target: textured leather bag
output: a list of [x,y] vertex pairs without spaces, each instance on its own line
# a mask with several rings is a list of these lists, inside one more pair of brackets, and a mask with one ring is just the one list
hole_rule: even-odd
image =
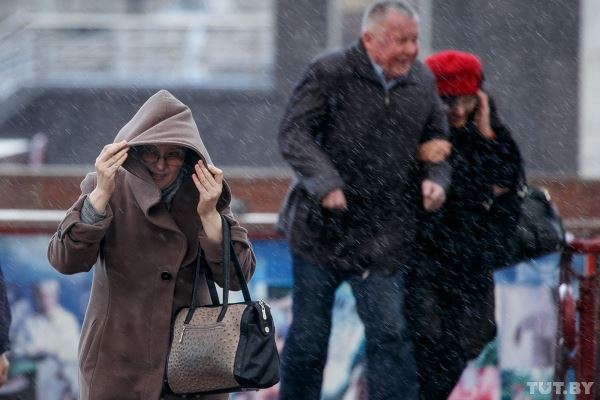
[[[268,305],[262,301],[252,301],[238,259],[232,249],[228,221],[223,217],[223,262],[224,274],[223,303],[219,301],[214,281],[200,251],[197,260],[193,290],[190,306],[179,310],[172,325],[172,333],[166,373],[167,387],[176,395],[193,395],[241,391],[271,387],[279,381],[279,359],[275,342],[275,333],[273,321]],[[229,275],[231,260],[243,292],[244,302],[229,304]],[[197,287],[201,270],[205,273],[213,306],[198,306]]]

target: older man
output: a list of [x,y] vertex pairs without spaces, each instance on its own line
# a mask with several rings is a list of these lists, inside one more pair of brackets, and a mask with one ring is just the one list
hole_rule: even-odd
[[449,151],[447,123],[432,75],[423,64],[417,61],[419,29],[418,17],[410,7],[398,1],[380,1],[368,7],[363,18],[361,38],[355,45],[320,58],[312,63],[295,89],[281,126],[279,138],[282,154],[295,171],[295,178],[280,217],[280,226],[287,233],[292,251],[294,280],[293,319],[282,356],[282,376],[281,399],[319,399],[331,325],[331,313],[335,290],[344,281],[350,282],[356,298],[358,312],[365,326],[366,340],[368,395],[370,400],[399,398],[416,399],[418,395],[413,349],[404,323],[403,269],[410,256],[417,225],[416,213],[419,207],[434,211],[443,204],[450,169],[446,163],[425,163],[418,160],[442,161]]

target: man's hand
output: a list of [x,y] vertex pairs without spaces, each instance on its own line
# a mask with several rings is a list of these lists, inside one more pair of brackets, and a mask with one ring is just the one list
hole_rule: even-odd
[[432,139],[422,143],[419,147],[419,158],[422,162],[435,163],[439,163],[445,160],[450,154],[452,148],[452,144],[448,141],[443,139]]
[[6,383],[8,376],[8,371],[10,363],[9,362],[7,357],[6,352],[0,355],[0,386],[2,386]]
[[325,208],[333,210],[343,210],[347,209],[347,204],[345,196],[342,190],[338,188],[333,190],[324,196],[321,201],[321,205]]
[[445,192],[443,187],[431,180],[424,180],[422,183],[422,187],[423,205],[426,211],[434,211],[440,208],[443,204],[445,200]]

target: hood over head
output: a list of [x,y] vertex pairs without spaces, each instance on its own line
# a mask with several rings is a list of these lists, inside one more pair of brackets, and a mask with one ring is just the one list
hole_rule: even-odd
[[[192,166],[200,159],[205,160],[207,164],[213,164],[204,145],[190,109],[166,90],[160,90],[152,96],[144,103],[133,117],[119,132],[115,138],[115,143],[126,140],[131,148],[142,145],[150,145],[165,144],[181,146],[188,149],[188,154],[186,158],[186,164]],[[122,166],[130,173],[148,182],[152,182],[151,176],[145,165],[130,151],[130,155]],[[218,210],[226,207],[231,202],[231,193],[227,183],[223,180],[223,190],[217,206]]]

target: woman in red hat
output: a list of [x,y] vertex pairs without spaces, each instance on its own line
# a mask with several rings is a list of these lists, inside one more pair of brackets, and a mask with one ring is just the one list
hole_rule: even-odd
[[425,215],[421,240],[421,252],[415,258],[419,264],[410,278],[413,304],[411,308],[416,353],[423,398],[429,400],[446,399],[458,380],[468,360],[476,357],[487,343],[495,337],[493,280],[492,273],[494,267],[504,265],[505,246],[519,214],[519,203],[514,189],[519,185],[522,166],[519,150],[508,129],[500,122],[494,104],[481,87],[483,78],[481,61],[474,55],[464,52],[449,50],[430,55],[425,61],[436,77],[438,91],[444,104],[451,130],[452,152],[449,160],[453,169],[452,180],[444,207],[438,213]]

